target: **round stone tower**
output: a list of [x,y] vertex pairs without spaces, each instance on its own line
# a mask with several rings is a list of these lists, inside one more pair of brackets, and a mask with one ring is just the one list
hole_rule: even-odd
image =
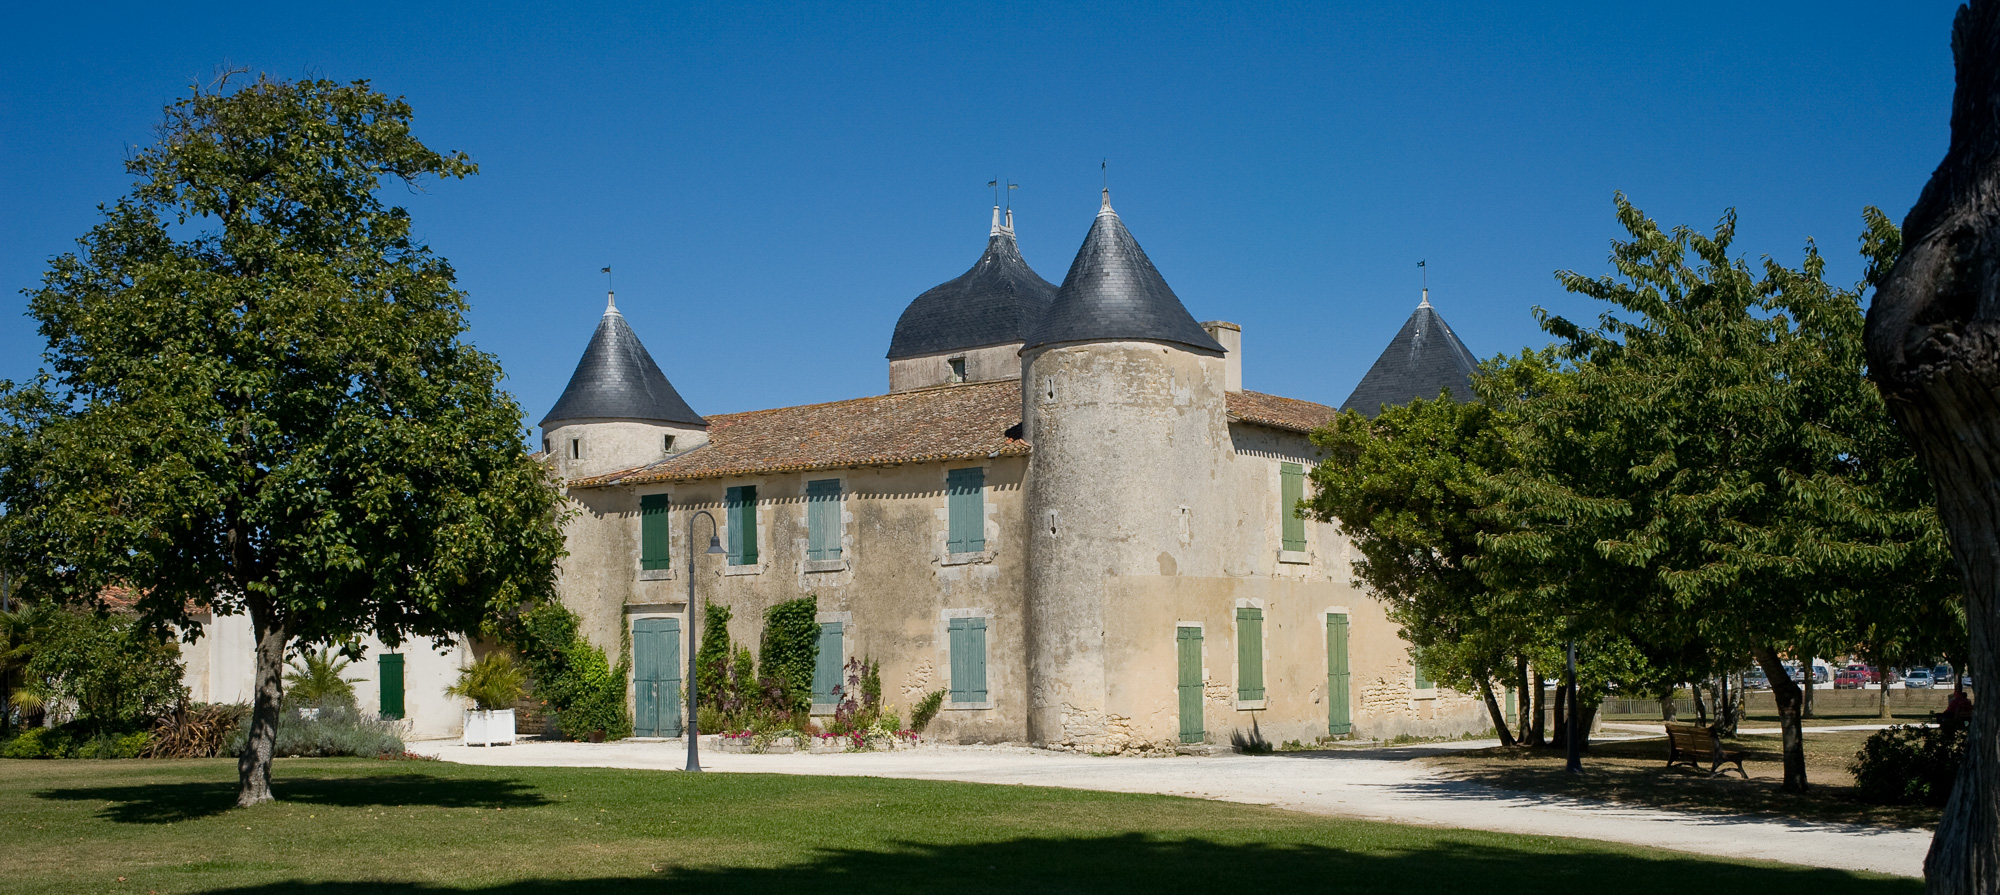
[[557,459],[559,472],[565,479],[592,476],[638,467],[706,443],[708,423],[682,399],[615,306],[615,296],[608,296],[607,308],[563,394],[539,424],[543,432],[543,449]]
[[1025,495],[1031,532],[1028,543],[1029,737],[1043,746],[1106,752],[1142,745],[1131,721],[1151,700],[1127,698],[1119,689],[1137,684],[1106,673],[1120,664],[1120,641],[1144,633],[1112,631],[1135,582],[1173,574],[1196,551],[1188,510],[1208,504],[1229,449],[1224,348],[1189,314],[1112,208],[1107,190],[1100,210],[1051,307],[1032,330],[1021,350],[1024,436],[1033,445]]

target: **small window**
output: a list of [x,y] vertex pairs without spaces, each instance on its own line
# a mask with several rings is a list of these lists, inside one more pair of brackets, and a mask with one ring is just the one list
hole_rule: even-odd
[[985,550],[984,521],[983,467],[948,470],[947,481],[948,503],[948,538],[947,553],[977,553]]
[[842,554],[841,540],[842,532],[842,489],[840,480],[831,479],[807,482],[808,561],[829,561],[841,559]]
[[948,619],[949,651],[949,701],[960,704],[977,704],[989,702],[986,678],[986,618],[968,618]]
[[1045,401],[1053,401],[1055,398],[1055,377],[1044,377],[1043,386]]
[[543,440],[543,444],[542,449],[544,454],[549,454],[553,452],[552,441],[546,437]]
[[954,383],[962,383],[966,381],[966,358],[952,358],[948,362],[950,373],[949,382]]
[[580,459],[580,439],[570,439],[570,453],[572,459]]
[[1242,701],[1259,701],[1265,699],[1262,632],[1263,616],[1261,608],[1245,607],[1237,609],[1238,669],[1238,699]]
[[727,488],[725,513],[728,527],[728,564],[734,566],[755,565],[758,561],[756,509],[757,490],[754,485]]
[[663,453],[673,453],[675,442],[675,436],[672,434],[667,434],[663,436]]

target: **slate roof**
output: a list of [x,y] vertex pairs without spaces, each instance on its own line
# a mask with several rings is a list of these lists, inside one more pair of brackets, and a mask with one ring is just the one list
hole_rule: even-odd
[[1011,225],[1001,226],[998,207],[985,252],[965,274],[922,293],[908,305],[896,324],[888,355],[889,360],[1023,341],[1028,330],[1055,299],[1057,288],[1035,273],[1020,254]]
[[1384,405],[1402,405],[1419,398],[1434,399],[1447,388],[1458,401],[1472,400],[1471,378],[1478,366],[1475,358],[1426,299],[1401,328],[1343,404],[1341,410],[1356,410],[1373,419]]
[[699,427],[708,423],[693,411],[677,392],[613,304],[607,308],[563,394],[538,425],[545,428],[555,421],[582,419],[618,419],[668,422]]
[[1318,403],[1249,391],[1227,393],[1227,411],[1234,420],[1302,433],[1308,433],[1332,420],[1339,413],[1334,408]]
[[572,487],[625,485],[843,467],[1025,455],[1029,444],[1019,439],[1021,397],[1019,381],[997,381],[920,390],[827,403],[711,416],[707,444],[649,465],[571,482]]
[[1023,349],[1061,342],[1105,340],[1150,340],[1176,343],[1219,354],[1225,351],[1190,315],[1110,205],[1108,189],[1101,208],[1049,310],[1031,330]]

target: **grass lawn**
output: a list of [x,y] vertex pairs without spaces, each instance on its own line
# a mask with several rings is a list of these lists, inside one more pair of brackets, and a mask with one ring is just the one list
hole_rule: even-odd
[[1733,765],[1725,776],[1712,777],[1683,765],[1665,769],[1668,745],[1665,739],[1593,743],[1582,759],[1587,773],[1579,777],[1564,773],[1565,757],[1561,750],[1520,748],[1484,750],[1425,758],[1427,764],[1463,778],[1505,788],[1711,813],[1745,813],[1912,828],[1935,828],[1940,811],[1918,806],[1879,806],[1858,801],[1848,764],[1872,731],[1808,732],[1805,739],[1809,793],[1795,794],[1782,792],[1781,738],[1774,734],[1725,739],[1725,747],[1744,752],[1749,781],[1735,775]]
[[1723,890],[1781,893],[1918,892],[1919,881],[1744,863],[1585,841],[1334,820],[1264,808],[1171,797],[885,779],[578,769],[487,768],[426,762],[286,759],[278,762],[274,787],[283,802],[235,811],[232,761],[0,761],[0,892],[482,893],[791,891],[892,892],[1084,892],[1223,889],[1413,892],[1564,891],[1615,881],[1621,894]]

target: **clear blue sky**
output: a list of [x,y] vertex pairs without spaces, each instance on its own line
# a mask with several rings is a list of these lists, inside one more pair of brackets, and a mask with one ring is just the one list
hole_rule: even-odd
[[603,265],[615,267],[620,308],[696,410],[723,413],[884,392],[893,322],[911,297],[969,268],[985,242],[993,177],[1012,178],[1022,251],[1042,276],[1059,283],[1095,211],[1102,158],[1123,218],[1194,315],[1243,325],[1247,387],[1338,404],[1418,301],[1418,259],[1427,259],[1434,303],[1478,356],[1546,343],[1529,309],[1593,317],[1599,310],[1560,291],[1552,271],[1605,272],[1615,189],[1662,222],[1710,227],[1727,207],[1740,211],[1740,248],[1796,264],[1807,237],[1817,238],[1838,281],[1855,279],[1860,208],[1875,203],[1900,220],[1946,145],[1952,2],[1536,4],[1510,11],[1482,3],[1204,5],[957,3],[932,6],[666,7],[587,12],[575,4],[481,5],[431,12],[426,4],[30,5],[14,8],[0,48],[0,379],[32,376],[43,347],[19,295],[130,184],[119,163],[190,83],[228,64],[290,77],[365,78],[415,105],[419,135],[435,148],[470,152],[482,174],[406,196],[421,237],[454,263],[472,302],[470,339],[499,357],[532,424],[561,391],[603,307]]

